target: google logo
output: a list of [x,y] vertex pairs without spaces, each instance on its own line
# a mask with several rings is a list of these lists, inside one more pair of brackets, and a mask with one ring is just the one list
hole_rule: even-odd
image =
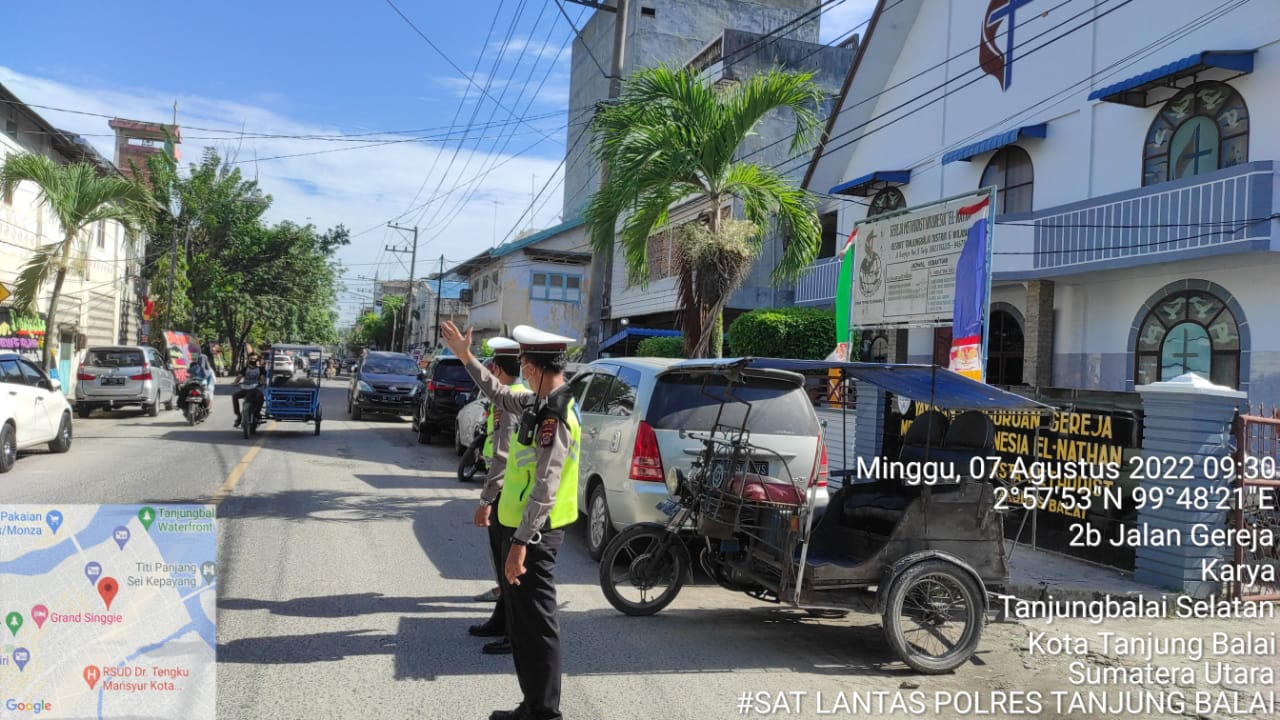
[[38,715],[45,711],[52,711],[52,704],[45,701],[22,701],[12,698],[5,700],[5,709],[11,711],[23,711],[32,713]]

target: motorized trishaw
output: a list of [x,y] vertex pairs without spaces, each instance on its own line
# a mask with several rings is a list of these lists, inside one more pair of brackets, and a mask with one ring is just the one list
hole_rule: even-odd
[[[266,367],[272,369],[272,379],[262,391],[262,404],[260,408],[250,407],[248,416],[242,424],[243,437],[247,438],[256,432],[256,425],[269,421],[314,423],[314,434],[319,436],[322,419],[322,406],[320,400],[320,382],[323,372],[325,358],[323,348],[317,345],[274,345],[266,352]],[[287,357],[295,370],[289,375],[274,372],[279,357]]]
[[[839,370],[845,377],[874,384],[896,395],[955,410],[1012,410],[1044,407],[1038,403],[937,367],[914,365],[743,359],[688,363],[706,374],[701,391],[721,402],[712,431],[683,433],[703,446],[689,470],[667,469],[669,498],[660,504],[670,521],[632,525],[607,545],[599,565],[602,590],[614,608],[629,615],[652,615],[668,605],[680,591],[691,565],[691,547],[707,576],[726,589],[816,612],[857,609],[879,613],[889,644],[906,664],[923,673],[946,673],[968,660],[977,648],[988,610],[989,593],[1007,584],[1009,571],[1001,515],[990,478],[971,476],[972,457],[990,456],[995,427],[983,412],[964,412],[953,419],[933,410],[916,419],[908,431],[897,465],[864,462],[841,473],[847,478],[818,518],[814,512],[816,492],[827,492],[809,478],[767,477],[750,472],[761,460],[784,459],[777,452],[753,443],[749,432],[751,407],[733,390],[757,377],[805,384],[799,370]],[[944,468],[955,474],[955,481],[937,481]],[[771,466],[787,468],[785,460]]]

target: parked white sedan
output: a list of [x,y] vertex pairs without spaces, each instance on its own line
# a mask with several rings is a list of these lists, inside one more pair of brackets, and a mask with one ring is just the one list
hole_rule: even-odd
[[45,444],[51,452],[62,453],[70,449],[72,442],[71,406],[61,391],[60,381],[50,379],[37,365],[15,353],[0,353],[0,473],[8,472],[14,465],[18,451]]

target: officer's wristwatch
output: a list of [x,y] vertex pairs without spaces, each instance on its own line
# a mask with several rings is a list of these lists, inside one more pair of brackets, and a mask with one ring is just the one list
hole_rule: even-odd
[[482,498],[479,505],[487,507],[492,506],[496,503],[494,500],[486,500]]

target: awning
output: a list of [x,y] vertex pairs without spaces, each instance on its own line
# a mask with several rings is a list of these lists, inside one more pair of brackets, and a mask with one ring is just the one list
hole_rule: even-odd
[[828,192],[832,195],[846,195],[866,197],[885,188],[908,184],[910,180],[911,170],[896,170],[894,171],[877,171],[833,187]]
[[947,369],[930,365],[881,363],[813,361],[766,358],[751,359],[751,366],[802,372],[842,370],[846,376],[869,383],[900,396],[952,410],[1013,410],[1046,409],[1050,406],[994,386],[979,382]]
[[665,330],[627,327],[604,341],[601,345],[601,349],[607,348],[625,340],[629,337],[639,337],[643,338],[652,337],[679,337],[681,333],[675,330]]
[[1092,92],[1087,99],[1118,103],[1139,107],[1146,107],[1166,101],[1193,83],[1204,80],[1224,81],[1252,72],[1255,50],[1241,51],[1204,51]]
[[946,164],[957,161],[968,161],[978,155],[996,150],[1016,142],[1023,137],[1045,138],[1047,134],[1047,123],[1041,123],[1036,125],[1023,126],[951,151],[943,155],[942,163]]

